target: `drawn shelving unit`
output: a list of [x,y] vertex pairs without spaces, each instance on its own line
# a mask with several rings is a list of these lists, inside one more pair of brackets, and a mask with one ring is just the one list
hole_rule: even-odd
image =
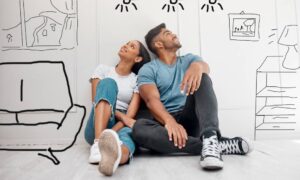
[[287,79],[296,79],[298,74],[297,70],[293,70],[285,68],[282,65],[284,58],[283,56],[268,56],[263,62],[256,72],[256,101],[255,124],[255,139],[258,131],[294,131],[296,127],[296,110],[297,90],[296,85],[289,83],[284,82]]

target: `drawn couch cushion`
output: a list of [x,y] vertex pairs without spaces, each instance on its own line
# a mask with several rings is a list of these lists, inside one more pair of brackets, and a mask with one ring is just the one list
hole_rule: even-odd
[[[68,81],[63,63],[59,62],[37,61],[38,62],[21,63],[0,63],[0,82],[1,86],[0,101],[0,112],[11,113],[16,115],[16,123],[26,123],[24,124],[41,123],[49,120],[47,118],[43,119],[42,116],[37,116],[28,120],[22,119],[20,115],[28,113],[55,113],[58,117],[52,121],[60,123],[65,114],[73,105]],[[5,120],[0,120],[1,124],[5,123]],[[10,119],[7,123],[11,123]]]
[[[86,107],[73,103],[68,79],[64,64],[61,60],[56,62],[50,61],[36,61],[34,62],[10,62],[0,63],[0,113],[6,113],[6,116],[1,116],[0,123],[0,133],[3,138],[22,139],[22,144],[17,144],[9,140],[6,144],[0,144],[0,151],[31,151],[38,152],[38,155],[45,157],[52,161],[57,166],[60,162],[56,157],[54,153],[65,151],[73,146],[82,128],[86,113]],[[58,140],[66,139],[68,141],[60,145]],[[76,108],[76,113],[68,113],[74,108]],[[43,139],[44,143],[39,143],[39,139]],[[23,140],[25,136],[25,141]]]

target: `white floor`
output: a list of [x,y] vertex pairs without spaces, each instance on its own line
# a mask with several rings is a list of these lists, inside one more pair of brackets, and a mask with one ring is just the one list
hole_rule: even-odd
[[78,179],[90,180],[95,179],[146,180],[152,180],[157,179],[165,180],[170,179],[175,180],[179,179],[196,180],[271,180],[296,180],[300,179],[300,141],[278,141],[254,141],[255,148],[253,152],[246,156],[223,156],[224,162],[224,169],[219,171],[204,171],[199,166],[199,156],[162,156],[145,153],[135,157],[131,164],[119,167],[113,177],[105,177],[98,173],[96,165],[91,165],[87,162],[89,147],[85,144],[75,146],[65,152],[56,154],[61,163],[57,166],[45,158],[38,156],[33,152],[10,152],[0,151],[0,180],[27,180],[61,179],[65,180]]

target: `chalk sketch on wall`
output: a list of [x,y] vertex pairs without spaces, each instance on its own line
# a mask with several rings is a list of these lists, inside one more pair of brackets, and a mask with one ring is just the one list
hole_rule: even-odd
[[215,8],[217,8],[221,10],[225,9],[223,7],[223,5],[218,1],[220,0],[207,0],[208,2],[203,4],[201,7],[201,10],[205,10],[207,13],[211,11],[214,12],[215,12]]
[[115,10],[120,10],[120,12],[127,11],[125,12],[129,12],[129,8],[131,7],[136,10],[138,10],[137,5],[133,2],[131,1],[133,0],[122,0],[122,3],[117,4],[115,8]]
[[[298,97],[299,88],[295,84],[299,78],[299,68],[297,63],[300,61],[297,49],[298,42],[297,25],[288,25],[281,31],[278,41],[273,39],[279,36],[276,35],[278,28],[271,29],[270,39],[268,44],[270,45],[276,42],[281,46],[285,46],[287,50],[283,56],[267,56],[256,72],[256,103],[255,126],[255,139],[259,131],[295,131],[297,122],[296,118],[297,110],[296,105]],[[289,53],[295,53],[296,51],[297,55],[289,55]],[[287,63],[285,61],[293,61]]]
[[165,10],[166,8],[167,12],[170,12],[171,8],[173,12],[176,12],[176,7],[180,7],[182,11],[183,9],[184,11],[184,7],[182,3],[180,2],[178,1],[180,0],[168,0],[168,3],[165,3],[162,8],[162,10]]
[[228,15],[229,19],[229,34],[230,40],[243,41],[259,41],[260,37],[260,15],[258,14],[246,13],[243,11],[240,13],[231,13]]
[[[29,132],[38,132],[38,129],[47,129],[47,133],[54,136],[62,134],[75,124],[77,128],[72,131],[72,139],[67,144],[60,148],[54,147],[46,147],[33,142],[34,146],[30,144],[24,145],[16,145],[10,144],[6,146],[2,144],[0,147],[0,151],[31,151],[38,152],[38,155],[45,157],[52,161],[57,166],[60,162],[53,153],[63,152],[72,147],[74,144],[83,125],[83,123],[86,113],[86,109],[84,106],[73,103],[69,82],[64,63],[61,61],[35,61],[33,62],[6,62],[0,63],[0,82],[1,86],[0,103],[0,112],[3,113],[14,114],[15,119],[0,119],[0,131],[13,133],[20,132]],[[76,119],[68,118],[70,112],[72,108],[76,108],[79,109],[78,113],[82,114]],[[56,116],[52,121],[46,120],[41,117],[39,113],[52,113]],[[31,119],[22,118],[22,115],[28,113],[32,113]],[[47,76],[49,71],[52,71],[51,76]],[[10,73],[17,69],[16,73],[12,74]],[[12,132],[8,130],[12,128]],[[57,103],[62,101],[64,103]],[[38,136],[38,134],[33,135]]]
[[[78,7],[77,0],[42,0],[40,10],[37,9],[38,6],[33,5],[31,0],[12,0],[12,4],[15,1],[19,1],[18,6],[14,7],[15,15],[20,20],[10,27],[6,27],[9,25],[1,24],[1,35],[2,49],[3,51],[10,50],[32,50],[36,51],[55,50],[67,50],[74,49],[78,44]],[[5,1],[3,3],[7,3],[11,1]],[[5,4],[0,5],[5,8]]]

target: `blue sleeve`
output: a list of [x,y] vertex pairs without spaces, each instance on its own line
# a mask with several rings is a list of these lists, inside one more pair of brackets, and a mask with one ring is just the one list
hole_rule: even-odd
[[200,56],[198,56],[190,53],[181,57],[182,61],[181,60],[183,69],[185,72],[189,67],[191,63],[198,61],[198,62],[203,60],[202,59]]
[[141,85],[148,84],[156,84],[155,77],[155,73],[153,69],[150,65],[147,64],[143,66],[140,70],[138,74],[138,81],[137,79],[138,87],[140,87]]
[[185,63],[187,63],[189,65],[194,62],[197,61],[202,61],[202,58],[200,56],[189,53],[190,54],[185,54],[187,55],[183,56]]

